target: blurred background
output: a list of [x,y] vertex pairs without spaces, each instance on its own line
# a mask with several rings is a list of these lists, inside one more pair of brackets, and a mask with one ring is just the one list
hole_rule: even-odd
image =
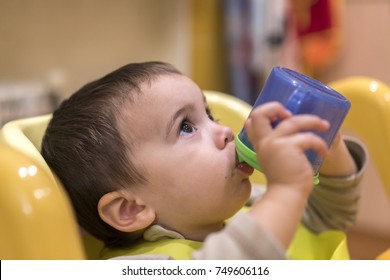
[[[0,125],[17,118],[49,113],[63,100],[83,85],[127,63],[151,60],[158,60],[170,62],[200,85],[202,89],[222,91],[236,96],[252,104],[272,68],[279,65],[291,68],[311,76],[325,83],[351,76],[362,75],[372,77],[390,85],[390,0],[192,0],[0,0]],[[372,258],[390,246],[390,207],[384,193],[378,188],[370,197],[357,225],[348,233],[352,257],[356,259]]]
[[202,88],[223,91],[237,96],[250,103],[256,98],[272,67],[279,65],[286,66],[311,76],[325,83],[353,75],[365,75],[374,77],[390,84],[389,66],[390,58],[388,29],[390,21],[390,0],[191,0],[114,0],[109,2],[101,0],[0,0],[0,81],[1,99],[10,91],[17,92],[17,84],[23,92],[28,85],[34,93],[46,89],[60,99],[67,97],[84,84],[130,62],[150,60],[163,60],[173,64],[196,81]]

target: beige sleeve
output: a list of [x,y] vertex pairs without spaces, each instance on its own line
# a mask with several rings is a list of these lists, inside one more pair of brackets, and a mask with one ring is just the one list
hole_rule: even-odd
[[360,183],[367,165],[367,152],[363,144],[352,138],[344,138],[349,150],[357,165],[358,169],[357,173],[347,177],[331,177],[319,176],[320,184],[314,187],[313,191],[310,196],[308,201],[308,205],[302,221],[307,228],[314,232],[322,232],[329,229],[345,230],[353,224],[357,216],[361,189]]

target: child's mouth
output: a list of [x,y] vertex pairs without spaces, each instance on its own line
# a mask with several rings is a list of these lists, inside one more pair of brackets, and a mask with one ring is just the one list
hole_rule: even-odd
[[247,164],[248,163],[242,162],[240,163],[238,163],[236,167],[238,169],[242,172],[248,174],[248,176],[252,175],[254,171],[254,168]]
[[235,168],[248,175],[249,176],[253,174],[254,170],[254,168],[249,165],[245,162],[239,162],[238,155],[236,152],[235,157],[236,164]]

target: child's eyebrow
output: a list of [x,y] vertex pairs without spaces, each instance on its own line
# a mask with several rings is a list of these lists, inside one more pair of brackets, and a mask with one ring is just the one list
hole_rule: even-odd
[[218,123],[219,123],[219,120],[215,119],[213,115],[213,113],[208,104],[205,96],[204,95],[204,100],[206,113],[210,118],[212,120]]

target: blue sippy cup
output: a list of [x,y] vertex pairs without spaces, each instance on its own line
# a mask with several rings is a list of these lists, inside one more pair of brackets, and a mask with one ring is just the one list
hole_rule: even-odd
[[[302,74],[286,68],[280,67],[275,67],[271,72],[264,86],[253,107],[254,108],[267,102],[276,101],[281,103],[294,114],[313,114],[327,120],[331,127],[325,132],[312,131],[316,134],[323,138],[330,147],[351,106],[350,102],[343,96],[334,90],[316,80]],[[254,149],[248,138],[244,128],[236,135],[235,140],[238,158],[240,162],[245,162],[257,170],[262,171],[261,167],[258,163]],[[318,184],[318,172],[323,160],[314,150],[307,150],[305,153],[312,166],[315,175],[313,183]]]

